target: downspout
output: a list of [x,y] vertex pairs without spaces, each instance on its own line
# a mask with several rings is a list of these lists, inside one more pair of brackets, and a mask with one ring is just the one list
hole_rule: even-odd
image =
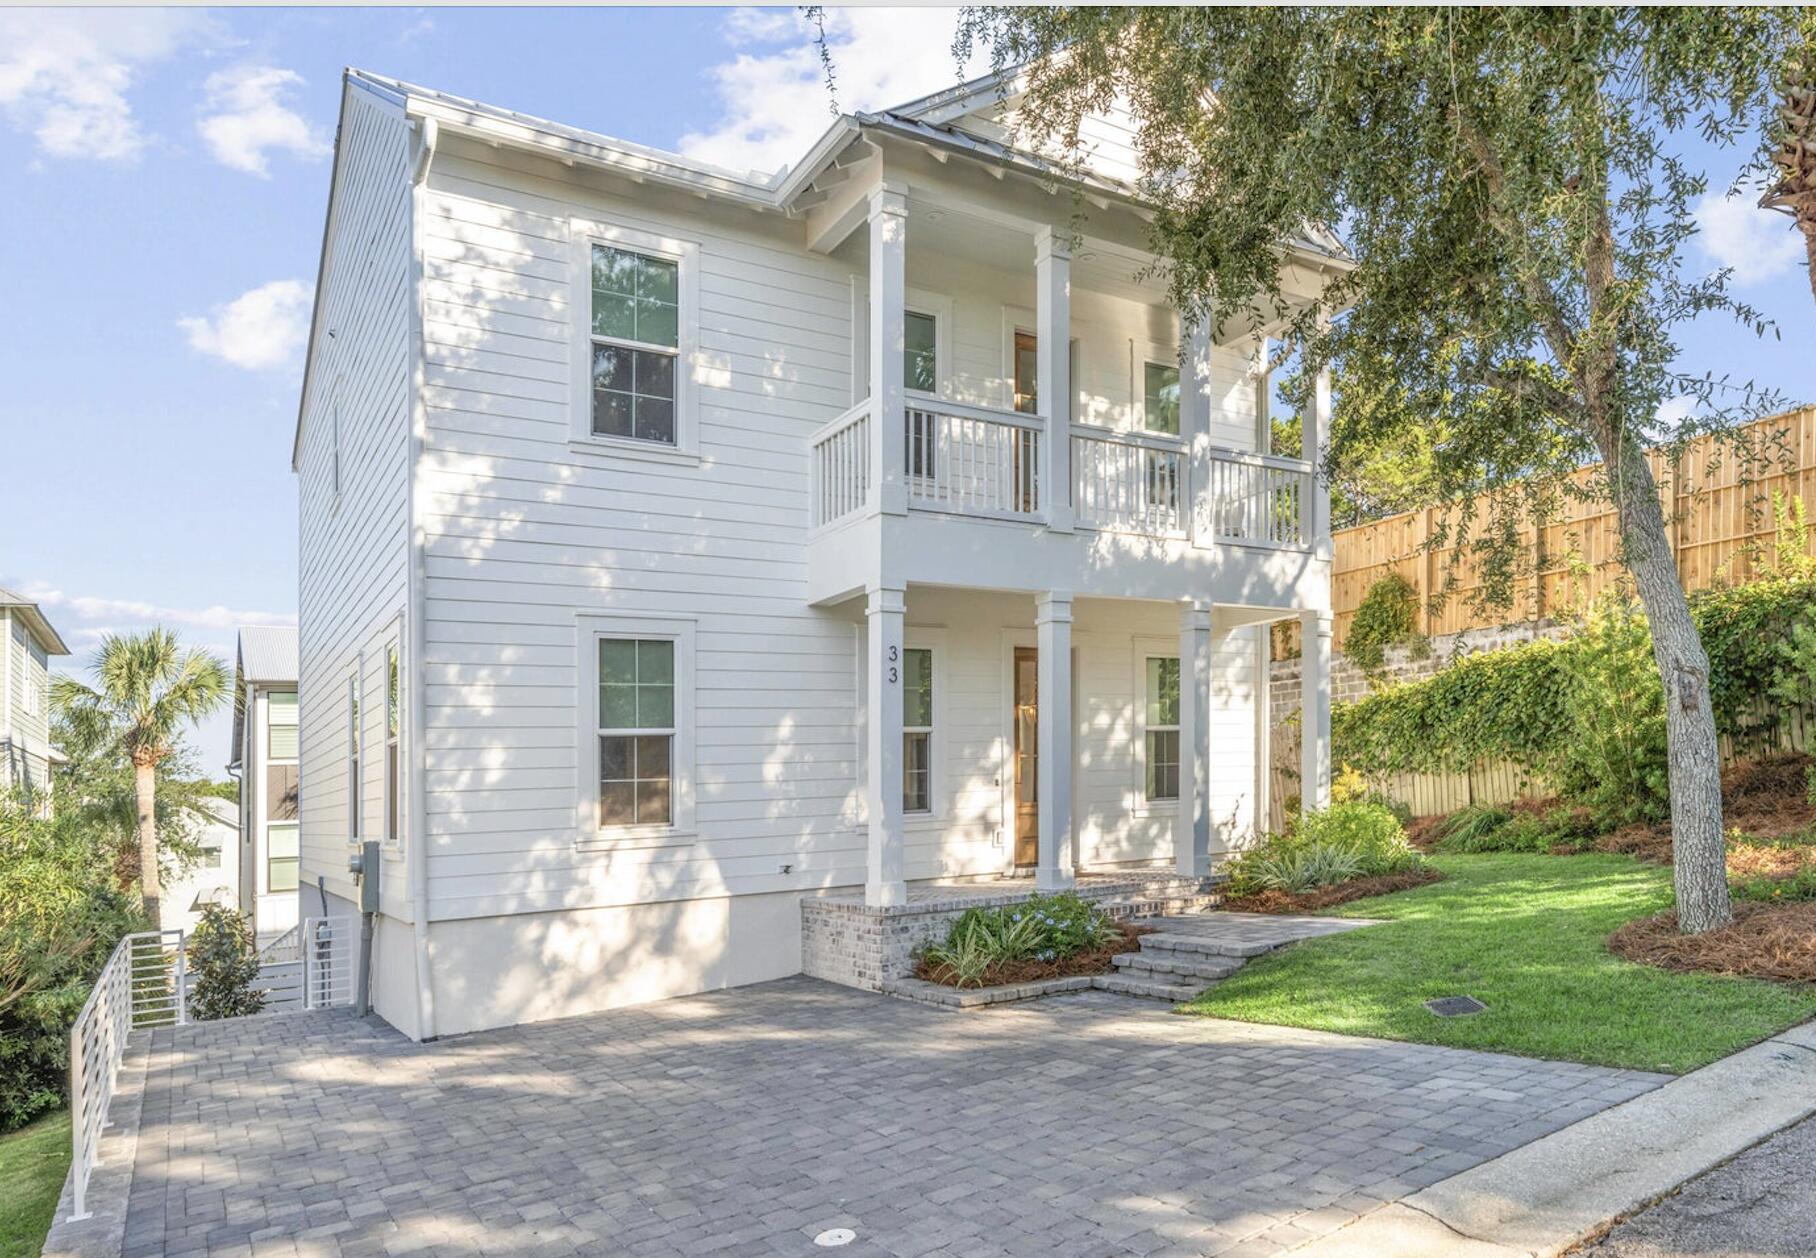
[[410,318],[411,425],[406,483],[409,548],[406,585],[406,616],[409,641],[409,757],[410,821],[406,856],[416,963],[419,1039],[426,1042],[437,1038],[429,947],[426,816],[426,751],[424,530],[416,486],[425,440],[422,232],[423,191],[437,145],[439,127],[434,119],[421,119],[410,187]]

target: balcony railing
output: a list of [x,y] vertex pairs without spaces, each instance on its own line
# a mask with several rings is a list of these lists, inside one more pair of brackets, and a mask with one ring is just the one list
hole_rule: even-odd
[[832,524],[865,508],[870,500],[870,468],[872,429],[870,401],[866,398],[817,431],[810,440],[813,498],[812,521],[815,528]]
[[1045,507],[1041,471],[1045,421],[1042,417],[917,396],[910,398],[906,413],[904,467],[910,507],[975,516],[1015,519],[1038,518]]
[[1276,547],[1305,547],[1309,542],[1313,476],[1309,465],[1296,460],[1219,449],[1209,459],[1209,505],[1214,540],[1221,542]]
[[1185,450],[1178,441],[1135,434],[1072,427],[1073,505],[1077,524],[1083,527],[1164,537],[1185,535]]

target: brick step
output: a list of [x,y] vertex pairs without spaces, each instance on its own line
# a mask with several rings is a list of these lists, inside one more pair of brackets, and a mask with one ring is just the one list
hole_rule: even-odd
[[1207,909],[1214,909],[1221,905],[1223,897],[1214,893],[1193,893],[1160,897],[1154,896],[1125,897],[1099,901],[1097,905],[1119,920],[1184,916]]
[[1207,937],[1179,931],[1169,931],[1164,929],[1142,937],[1141,945],[1144,951],[1159,953],[1168,952],[1250,959],[1272,950],[1278,944],[1261,942],[1241,943]]
[[1196,981],[1190,984],[1171,984],[1159,981],[1131,977],[1124,973],[1094,977],[1093,985],[1096,989],[1127,995],[1174,1002],[1189,1000],[1202,992],[1207,984]]
[[[1242,967],[1245,961],[1237,958],[1169,953],[1155,954],[1144,951],[1118,954],[1111,958],[1113,965],[1133,976],[1171,975],[1215,981],[1226,977]],[[1157,981],[1179,981],[1176,979],[1161,979]]]

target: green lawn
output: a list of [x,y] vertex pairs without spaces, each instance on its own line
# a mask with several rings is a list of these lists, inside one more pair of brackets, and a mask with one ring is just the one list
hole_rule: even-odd
[[0,1258],[37,1258],[50,1225],[71,1157],[71,1135],[68,1111],[59,1111],[0,1138]]
[[[1187,1013],[1377,1037],[1672,1072],[1697,1068],[1816,1014],[1816,987],[1795,987],[1754,980],[1667,972],[1622,961],[1605,951],[1603,939],[1621,923],[1669,907],[1671,871],[1623,856],[1598,854],[1567,857],[1536,855],[1437,856],[1431,862],[1448,876],[1441,883],[1330,909],[1334,916],[1390,919],[1367,929],[1300,943],[1256,959],[1185,1007]],[[1441,1020],[1420,1002],[1453,993],[1474,995],[1490,1008],[1474,1017]]]

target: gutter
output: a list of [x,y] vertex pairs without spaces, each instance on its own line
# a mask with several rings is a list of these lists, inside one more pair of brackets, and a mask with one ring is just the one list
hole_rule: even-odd
[[415,954],[418,1039],[426,1042],[436,1038],[429,942],[427,877],[426,700],[426,649],[424,556],[425,542],[417,485],[426,434],[424,375],[422,208],[423,193],[440,134],[436,120],[424,117],[418,124],[416,151],[411,171],[410,208],[410,296],[409,321],[411,389],[410,431],[407,446],[406,484],[408,545],[405,618],[408,636],[409,722],[411,752],[408,758],[410,801],[407,846],[405,856]]

